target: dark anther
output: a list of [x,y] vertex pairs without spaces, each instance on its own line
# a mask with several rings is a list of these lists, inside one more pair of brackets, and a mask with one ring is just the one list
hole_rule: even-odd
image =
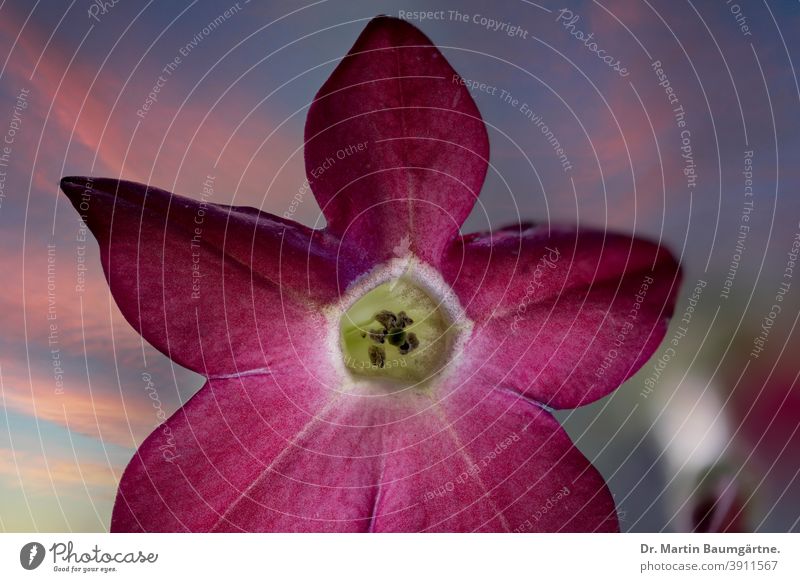
[[413,320],[404,312],[406,311],[400,311],[397,315],[397,321],[396,323],[397,327],[404,328],[412,324],[413,324]]
[[374,345],[369,347],[368,352],[370,363],[374,366],[381,368],[383,368],[385,364],[385,352],[383,348]]
[[406,332],[402,328],[396,327],[388,331],[387,337],[388,341],[391,345],[398,346],[405,342]]
[[[384,330],[371,330],[367,332],[371,340],[377,343],[383,343],[387,340],[390,345],[397,346],[403,355],[419,346],[419,342],[415,334],[405,332],[404,329],[409,325],[413,324],[413,320],[407,315],[405,311],[400,311],[396,316],[393,312],[386,310],[381,310],[373,318],[383,326]],[[370,356],[372,360],[372,351],[370,351]],[[385,358],[385,351],[383,354]]]
[[397,319],[394,313],[387,310],[383,310],[375,315],[375,320],[379,322],[386,330],[396,326]]
[[419,341],[417,337],[414,333],[407,333],[405,340],[398,348],[401,355],[405,355],[411,351],[419,346]]
[[381,330],[373,329],[368,332],[369,336],[371,340],[377,343],[383,344],[385,342],[386,334],[386,330]]

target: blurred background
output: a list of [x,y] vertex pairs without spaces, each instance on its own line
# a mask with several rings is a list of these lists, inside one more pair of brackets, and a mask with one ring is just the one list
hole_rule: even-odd
[[[294,204],[294,219],[311,225],[320,209],[303,186],[302,130],[309,102],[371,17],[381,13],[415,19],[470,85],[490,132],[492,166],[479,203],[463,230],[481,230],[524,219],[606,228],[662,241],[682,260],[685,280],[666,341],[644,368],[611,396],[583,409],[558,413],[574,440],[605,477],[615,495],[623,531],[703,531],[724,527],[747,531],[800,531],[800,358],[800,268],[796,263],[800,232],[800,93],[794,63],[800,63],[800,5],[797,1],[653,0],[450,2],[336,1],[300,2],[16,1],[0,4],[0,255],[0,531],[107,531],[118,478],[139,443],[202,385],[201,377],[179,367],[142,341],[117,310],[101,271],[97,245],[57,187],[62,175],[119,176],[199,198],[206,177],[215,177],[214,202],[253,206],[280,216]],[[436,11],[420,22],[417,11]]]

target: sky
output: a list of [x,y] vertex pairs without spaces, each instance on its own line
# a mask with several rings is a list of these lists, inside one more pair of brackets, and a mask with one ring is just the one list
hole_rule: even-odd
[[[95,2],[15,2],[0,3],[0,184],[0,397],[0,531],[103,531],[108,527],[117,481],[139,443],[202,385],[201,377],[171,362],[140,338],[117,309],[101,271],[97,246],[57,186],[61,176],[86,175],[126,178],[198,198],[207,177],[215,178],[214,202],[252,206],[282,216],[304,184],[303,127],[310,100],[371,18],[380,13],[410,18],[431,38],[469,85],[491,135],[491,166],[481,197],[463,231],[483,230],[525,220],[610,229],[661,241],[681,259],[685,280],[676,313],[693,309],[688,332],[651,393],[644,390],[656,371],[652,362],[610,397],[561,417],[575,441],[606,477],[618,502],[623,530],[640,531],[684,529],[699,475],[713,467],[730,475],[746,500],[751,528],[766,531],[797,530],[800,496],[798,444],[797,330],[800,281],[793,281],[777,318],[768,319],[800,224],[800,91],[794,66],[800,59],[800,3],[711,1],[459,2],[324,1],[314,2],[120,2],[101,10]],[[321,223],[316,201],[306,192],[293,217],[308,225]],[[766,317],[771,328],[763,353],[750,355]],[[606,51],[606,62],[590,46]],[[558,158],[554,138],[565,153]]]

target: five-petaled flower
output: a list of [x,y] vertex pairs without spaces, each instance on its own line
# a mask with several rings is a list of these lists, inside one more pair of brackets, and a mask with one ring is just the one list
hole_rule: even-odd
[[[207,377],[205,386],[141,445],[122,477],[110,528],[120,531],[617,531],[616,506],[601,475],[574,446],[550,410],[578,407],[609,394],[645,362],[661,341],[674,304],[680,269],[669,253],[651,242],[595,231],[520,224],[481,234],[460,235],[460,227],[475,203],[488,168],[489,144],[481,113],[442,55],[420,31],[399,19],[374,18],[319,92],[309,109],[305,137],[305,164],[327,225],[318,231],[252,208],[204,204],[202,236],[194,236],[198,202],[149,186],[109,179],[63,178],[62,186],[98,240],[106,277],[122,313],[144,338],[174,361]],[[163,456],[165,429],[169,428],[170,454]]]

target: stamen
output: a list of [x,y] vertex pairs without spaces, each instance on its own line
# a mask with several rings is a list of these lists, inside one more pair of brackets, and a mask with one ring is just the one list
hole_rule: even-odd
[[371,364],[379,368],[383,368],[385,364],[386,355],[384,349],[377,346],[370,346],[368,352]]
[[412,332],[407,334],[406,339],[399,347],[400,355],[404,355],[415,349],[419,346],[419,341],[416,335]]
[[396,326],[397,319],[395,315],[391,311],[383,310],[375,315],[375,320],[379,322],[386,330]]
[[[386,330],[379,330],[373,329],[368,332],[370,339],[375,342],[382,344],[385,342],[386,336]],[[361,336],[364,337],[364,335]]]
[[391,378],[397,380],[415,382],[428,378],[442,367],[450,345],[449,326],[446,314],[430,296],[412,282],[402,278],[380,285],[368,292],[351,306],[342,318],[340,327],[345,363],[353,374]]
[[398,346],[404,343],[405,339],[405,332],[401,328],[397,327],[390,330],[387,335],[387,340],[391,345]]
[[397,321],[396,326],[402,329],[414,323],[412,319],[407,315],[405,311],[400,311],[397,316]]

